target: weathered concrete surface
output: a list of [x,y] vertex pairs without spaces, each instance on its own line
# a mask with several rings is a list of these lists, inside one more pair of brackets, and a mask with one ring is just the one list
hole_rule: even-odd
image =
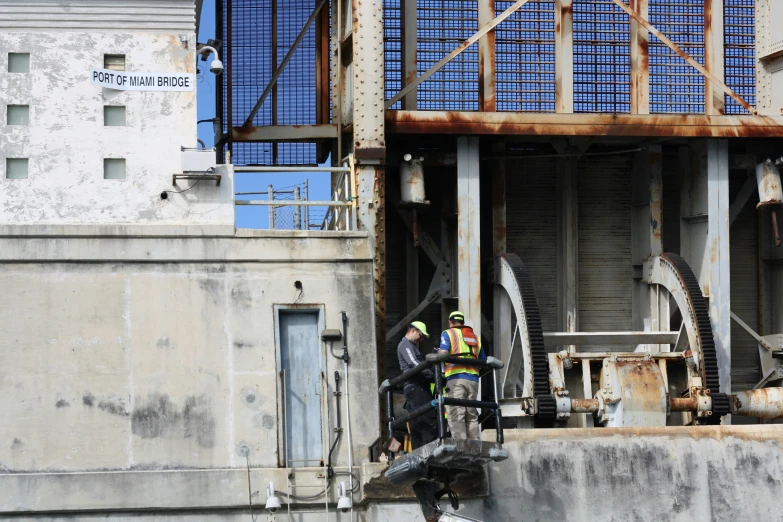
[[[3,32],[0,37],[0,111],[3,115],[0,127],[0,222],[7,224],[84,224],[89,223],[234,225],[233,172],[228,168],[221,168],[223,179],[218,188],[213,181],[202,181],[191,190],[160,199],[162,190],[184,190],[192,182],[184,181],[172,187],[172,174],[181,172],[180,147],[196,147],[196,92],[151,92],[110,90],[88,84],[90,67],[103,67],[104,54],[125,54],[127,71],[196,73],[195,35],[185,33],[187,45],[180,40],[180,34],[101,32]],[[4,125],[7,104],[30,105],[30,120],[28,126]],[[103,158],[126,158],[127,177],[123,180],[103,179]],[[9,180],[5,175],[6,157],[29,158],[29,178]],[[7,52],[30,52],[30,73],[8,73]],[[126,106],[126,126],[104,127],[104,105]],[[203,64],[201,74],[210,74]]]
[[[574,522],[603,520],[615,522],[632,521],[708,521],[783,520],[778,500],[783,493],[783,426],[720,426],[710,427],[540,430],[505,430],[509,460],[489,466],[491,497],[485,502],[484,519],[499,522],[568,520]],[[484,437],[495,437],[492,431],[484,431]]]
[[[340,311],[345,310],[349,317],[351,420],[356,465],[368,460],[368,446],[379,436],[377,378],[373,344],[372,277],[366,237],[301,236],[288,237],[203,238],[3,238],[1,250],[14,261],[0,264],[0,391],[4,421],[0,425],[0,469],[8,473],[245,467],[247,454],[253,467],[279,466],[277,365],[273,305],[324,306],[326,328],[341,328]],[[343,371],[342,362],[328,355],[328,347],[321,343],[320,352],[330,390],[335,370]],[[335,464],[347,464],[345,437],[335,451]],[[323,424],[324,440],[331,440],[333,429]],[[290,252],[300,253],[304,259],[291,265]],[[334,401],[329,399],[330,422],[334,422]],[[319,262],[306,259],[315,252]]]

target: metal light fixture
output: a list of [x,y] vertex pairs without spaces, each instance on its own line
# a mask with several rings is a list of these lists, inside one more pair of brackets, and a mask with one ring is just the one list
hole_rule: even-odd
[[267,499],[266,503],[265,508],[272,513],[275,513],[282,507],[279,499],[275,494],[274,482],[270,482],[267,488]]
[[346,491],[345,482],[340,482],[338,488],[338,497],[337,509],[343,513],[347,512],[352,509],[352,502],[351,498],[346,495]]

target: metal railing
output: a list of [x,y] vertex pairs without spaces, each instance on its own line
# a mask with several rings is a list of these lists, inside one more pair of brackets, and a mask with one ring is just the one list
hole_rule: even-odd
[[[461,399],[447,397],[443,395],[445,380],[441,363],[456,364],[480,369],[479,379],[491,373],[493,378],[493,387],[497,398],[496,376],[495,371],[503,368],[503,362],[493,357],[488,357],[485,361],[460,357],[451,356],[446,353],[440,354],[428,354],[423,362],[393,379],[384,381],[378,392],[386,395],[387,425],[387,439],[392,440],[395,429],[416,418],[430,412],[433,408],[437,410],[438,436],[440,440],[446,439],[447,430],[447,421],[445,415],[445,406],[459,406],[489,409],[496,422],[496,442],[500,444],[504,442],[502,415],[500,407],[496,400],[488,401]],[[432,368],[435,376],[434,397],[431,402],[398,417],[394,417],[393,404],[393,392],[400,386],[428,368]],[[394,459],[394,452],[390,452],[390,459]]]
[[344,170],[338,173],[333,183],[332,200],[350,203],[348,205],[332,206],[326,212],[321,229],[324,230],[343,230],[356,229],[355,216],[352,193],[353,179],[352,156],[350,156],[344,160],[343,165]]
[[[300,209],[307,211],[313,207],[325,207],[324,218],[319,230],[356,230],[355,203],[351,196],[352,174],[351,159],[347,158],[341,167],[291,166],[246,166],[238,165],[234,166],[234,171],[238,173],[246,172],[261,173],[327,173],[336,174],[332,192],[332,200],[317,201],[296,199],[290,199],[280,200],[270,196],[274,192],[270,185],[269,193],[270,197],[265,200],[245,200],[235,199],[235,205],[246,206],[264,206],[269,207],[270,217],[269,229],[275,229],[275,210],[292,206],[295,210],[294,222],[298,221],[296,216],[300,216],[301,221]],[[309,219],[305,219],[307,226],[299,228],[311,229]]]

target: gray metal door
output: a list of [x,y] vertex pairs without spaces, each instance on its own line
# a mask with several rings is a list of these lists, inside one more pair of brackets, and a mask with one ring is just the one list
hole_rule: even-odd
[[318,312],[280,311],[279,321],[280,341],[280,358],[284,384],[285,450],[287,466],[294,467],[320,466],[323,457],[322,450],[320,369],[321,363],[318,329]]

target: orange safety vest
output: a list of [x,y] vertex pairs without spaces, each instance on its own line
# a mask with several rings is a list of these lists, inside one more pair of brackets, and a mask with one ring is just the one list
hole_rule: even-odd
[[[471,327],[467,326],[459,328],[449,328],[446,332],[450,340],[450,348],[449,353],[451,356],[464,357],[478,360],[481,348],[481,342],[473,331]],[[463,365],[444,363],[446,379],[452,375],[464,373],[478,376],[481,372],[476,368]]]

